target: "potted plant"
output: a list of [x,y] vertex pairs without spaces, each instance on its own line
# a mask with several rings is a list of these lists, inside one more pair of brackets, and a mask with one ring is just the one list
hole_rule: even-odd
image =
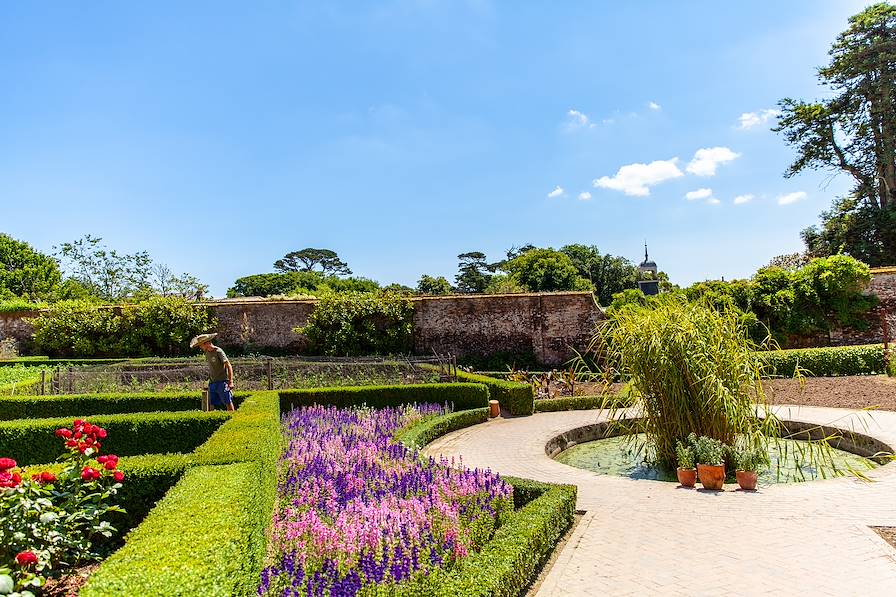
[[700,436],[695,443],[695,450],[697,462],[697,470],[699,479],[705,489],[718,490],[722,489],[725,477],[724,454],[724,445],[721,441],[705,436]]
[[693,446],[689,443],[685,444],[679,441],[676,444],[676,452],[678,464],[677,473],[677,477],[680,485],[684,487],[693,488],[695,485],[697,472],[695,466],[695,455]]
[[750,447],[739,448],[735,453],[736,471],[736,479],[741,489],[746,490],[755,490],[757,485],[757,471],[759,464],[763,461],[762,454],[757,450]]

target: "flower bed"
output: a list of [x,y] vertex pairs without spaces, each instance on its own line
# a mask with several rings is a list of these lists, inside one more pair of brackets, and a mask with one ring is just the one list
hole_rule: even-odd
[[280,463],[279,501],[272,524],[268,566],[263,573],[259,595],[308,594],[352,595],[374,584],[380,591],[403,590],[406,585],[421,583],[433,572],[450,569],[469,554],[482,548],[513,512],[512,488],[496,475],[486,471],[449,468],[445,462],[418,459],[415,453],[391,438],[397,430],[425,416],[443,414],[440,406],[350,410],[315,406],[293,411],[283,419],[289,445]]

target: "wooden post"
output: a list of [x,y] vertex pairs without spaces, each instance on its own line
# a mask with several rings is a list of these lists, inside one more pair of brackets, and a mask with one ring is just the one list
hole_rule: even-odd
[[61,366],[57,366],[55,372],[52,387],[53,385],[53,394],[57,394],[61,393]]
[[69,394],[73,393],[73,367],[69,365],[68,370],[68,392]]
[[274,386],[273,385],[273,367],[272,365],[273,359],[268,359],[267,364],[267,390],[273,390]]
[[40,395],[45,395],[46,387],[46,369],[42,369],[41,372],[41,384]]
[[207,388],[202,390],[201,405],[201,411],[209,411],[209,393]]

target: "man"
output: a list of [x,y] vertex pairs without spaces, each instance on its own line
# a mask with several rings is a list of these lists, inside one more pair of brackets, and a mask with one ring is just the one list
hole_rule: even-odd
[[211,340],[217,337],[216,333],[201,334],[193,338],[190,343],[191,348],[200,348],[204,353],[210,372],[208,389],[210,405],[216,409],[225,409],[229,411],[234,411],[232,390],[233,386],[233,369],[224,351],[219,347],[212,344]]

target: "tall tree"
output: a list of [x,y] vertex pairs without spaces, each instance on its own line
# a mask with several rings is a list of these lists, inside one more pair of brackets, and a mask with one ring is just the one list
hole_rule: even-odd
[[593,290],[592,284],[586,279],[580,276],[577,269],[568,255],[550,248],[544,249],[532,249],[505,263],[502,268],[529,290],[533,292],[544,292],[578,290]]
[[448,295],[452,293],[453,289],[448,280],[443,276],[435,277],[423,274],[418,282],[416,290],[419,293],[427,295]]
[[638,288],[639,271],[637,267],[626,258],[601,253],[595,245],[589,246],[581,244],[572,244],[562,247],[560,251],[569,256],[578,271],[580,276],[587,279],[593,284],[596,297],[601,305],[609,305],[613,299],[613,295],[628,289]]
[[88,234],[78,240],[60,245],[57,253],[71,277],[102,299],[107,300],[116,300],[132,296],[136,293],[151,288],[152,262],[146,250],[131,254],[121,254],[101,244],[102,238],[92,236]]
[[288,253],[282,258],[277,260],[274,264],[275,270],[282,273],[302,271],[320,271],[324,276],[337,275],[351,276],[352,272],[347,263],[343,262],[334,251],[328,249],[312,248],[305,249]]
[[483,293],[488,285],[492,273],[494,272],[495,266],[491,264],[487,263],[485,254],[481,252],[469,252],[458,255],[459,265],[459,273],[455,276],[457,290],[462,293]]
[[818,70],[818,79],[835,93],[830,99],[808,102],[786,98],[779,102],[782,112],[775,130],[782,133],[787,143],[797,149],[797,157],[785,174],[790,177],[807,169],[820,169],[847,173],[854,181],[851,196],[836,201],[833,210],[822,213],[822,227],[803,230],[803,239],[811,255],[820,256],[843,252],[873,265],[892,263],[896,257],[896,6],[879,2],[850,18],[848,29],[838,36],[829,53],[831,60],[829,65]]
[[14,239],[8,235],[0,233],[0,295],[8,293],[20,297],[32,299],[43,299],[60,286],[61,275],[57,262],[50,257],[34,250],[28,243]]

